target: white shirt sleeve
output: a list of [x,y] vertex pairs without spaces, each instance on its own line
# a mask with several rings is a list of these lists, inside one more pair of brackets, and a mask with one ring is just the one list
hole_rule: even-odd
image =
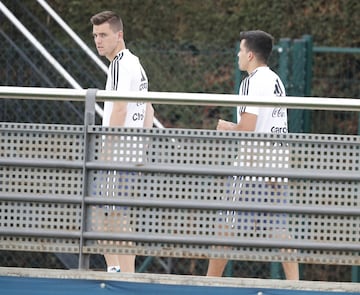
[[[247,96],[261,96],[262,94],[261,88],[262,89],[261,85],[256,85],[259,84],[255,82],[258,82],[254,79],[251,79],[248,84],[247,87],[248,87],[247,92]],[[255,106],[241,106],[243,107],[238,107],[238,116],[241,116],[241,113],[245,112],[257,115],[259,115],[259,107]],[[240,97],[242,95],[244,95],[240,93]]]
[[132,75],[124,66],[120,65],[120,63],[114,63],[113,66],[114,67],[111,71],[112,89],[118,91],[130,91],[131,87],[131,83]]

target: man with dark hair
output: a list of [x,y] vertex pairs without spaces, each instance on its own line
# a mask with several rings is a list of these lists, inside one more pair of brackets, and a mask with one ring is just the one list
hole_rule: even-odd
[[[115,13],[111,11],[103,11],[91,17],[91,22],[93,26],[93,37],[98,52],[100,56],[105,56],[110,62],[105,89],[121,92],[136,91],[148,91],[148,80],[145,71],[140,63],[139,58],[134,55],[126,48],[123,36],[123,24],[121,18]],[[137,102],[115,101],[106,101],[104,104],[103,126],[134,127],[152,127],[154,112],[151,103]],[[108,272],[127,272],[135,272],[135,255],[123,255],[105,254]],[[111,208],[107,209],[113,212],[106,212],[107,216],[113,216],[113,218],[121,218],[122,220],[117,222],[119,230],[132,231],[129,227],[129,212],[126,212],[126,208],[119,207]],[[130,181],[131,176],[117,172],[116,177],[107,178],[112,181],[108,186],[117,187],[116,183],[119,179],[125,182]],[[107,226],[108,229],[115,226],[112,224]],[[112,196],[115,193],[111,192]],[[115,227],[114,231],[118,230]]]
[[[238,63],[240,71],[245,71],[249,74],[241,83],[239,93],[240,96],[248,95],[274,97],[274,105],[276,105],[276,97],[285,96],[285,90],[281,79],[267,65],[269,57],[272,51],[273,43],[273,36],[261,30],[240,32],[240,46],[238,54]],[[288,132],[287,117],[287,110],[278,106],[274,107],[237,106],[237,123],[226,121],[219,119],[216,130],[253,132],[264,133],[282,134]],[[227,263],[226,259],[210,259],[207,274],[209,276],[221,276]],[[292,280],[299,280],[298,264],[295,262],[284,262],[283,266],[286,278]],[[254,224],[248,227],[255,231],[260,227],[256,224],[257,220],[255,215],[251,220]],[[271,190],[271,186],[264,182],[263,187]],[[261,226],[260,230],[271,230],[266,228]],[[232,222],[238,222],[231,218],[227,218]],[[288,236],[285,232],[282,236]],[[242,177],[239,182],[244,181]]]
[[[144,70],[138,58],[134,55],[126,48],[123,36],[123,24],[121,18],[115,13],[111,11],[105,11],[97,14],[90,18],[93,25],[93,36],[99,55],[106,57],[110,62],[106,85],[106,90],[125,91],[148,91],[148,80]],[[105,126],[147,127],[152,127],[153,121],[153,110],[150,103],[139,104],[138,102],[131,103],[123,102],[110,102],[105,102],[103,124]],[[136,118],[140,117],[142,120],[133,120],[131,114],[137,112],[144,116],[135,116]]]

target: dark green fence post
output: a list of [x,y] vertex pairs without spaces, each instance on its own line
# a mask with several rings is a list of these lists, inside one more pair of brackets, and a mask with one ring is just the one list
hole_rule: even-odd
[[[235,70],[235,77],[234,90],[234,94],[238,94],[239,92],[239,88],[241,81],[241,72],[239,68],[238,61],[238,55],[237,57],[239,50],[240,42],[236,42],[235,49],[235,58],[234,62]],[[237,108],[235,107],[233,111],[233,121],[236,122],[237,122],[237,111],[236,113]]]
[[352,282],[360,282],[360,267],[358,266],[352,266]]
[[278,68],[277,73],[282,81],[284,85],[286,92],[290,88],[289,83],[289,73],[290,59],[290,55],[291,39],[289,38],[284,38],[280,39],[278,47],[279,55]]
[[[290,86],[288,94],[292,96],[306,96],[306,81],[308,73],[307,72],[307,55],[308,47],[306,39],[294,39],[292,46],[291,60],[292,59]],[[303,110],[289,110],[289,130],[293,133],[310,132],[310,112]]]
[[227,277],[232,277],[233,275],[233,269],[234,261],[229,260],[227,264],[224,271],[224,276]]
[[271,279],[284,279],[284,276],[282,271],[282,267],[280,262],[271,262],[270,265],[270,275]]
[[234,61],[235,75],[234,92],[234,94],[238,94],[239,92],[239,88],[241,81],[241,72],[239,68],[238,61],[238,55],[237,57],[239,50],[240,42],[236,42],[235,47],[235,57]]
[[306,49],[305,72],[305,84],[304,95],[307,96],[311,96],[312,82],[312,74],[313,54],[313,39],[311,35],[304,35],[302,40],[305,40]]
[[[305,42],[305,50],[306,48],[305,55],[305,81],[304,96],[311,96],[312,82],[312,75],[313,53],[313,39],[311,35],[305,35],[304,34],[303,39]],[[311,119],[312,111],[308,110],[307,110],[305,111],[304,112],[304,124],[305,132],[310,132],[311,130]]]

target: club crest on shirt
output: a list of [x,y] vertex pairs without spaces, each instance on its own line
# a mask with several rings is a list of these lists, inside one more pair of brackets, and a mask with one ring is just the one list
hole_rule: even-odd
[[275,118],[282,118],[286,116],[286,111],[284,109],[280,108],[274,108],[272,112],[272,117]]
[[139,85],[139,91],[146,91],[148,88],[148,83],[146,82],[142,83]]

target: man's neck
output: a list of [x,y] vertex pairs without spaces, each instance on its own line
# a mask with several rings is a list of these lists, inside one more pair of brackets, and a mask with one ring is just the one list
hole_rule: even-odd
[[111,63],[120,51],[121,53],[121,51],[126,49],[126,47],[124,42],[120,42],[122,43],[119,43],[117,47],[115,48],[110,56],[107,56],[107,58]]
[[262,67],[267,67],[267,64],[263,63],[256,63],[254,64],[250,66],[249,67],[247,71],[249,75],[250,74],[256,70],[257,68]]

